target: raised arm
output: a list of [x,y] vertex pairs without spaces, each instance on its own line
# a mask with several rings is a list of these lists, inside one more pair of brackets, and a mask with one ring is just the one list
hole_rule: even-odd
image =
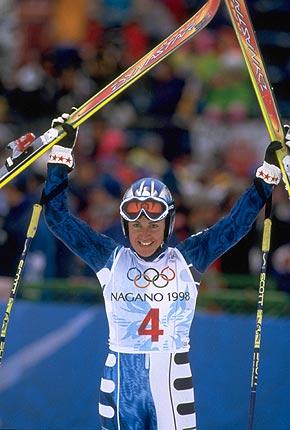
[[[65,128],[68,134],[67,138],[63,138],[62,145],[55,145],[53,148],[49,158],[47,180],[45,186],[44,195],[45,218],[49,228],[55,236],[61,240],[69,249],[83,260],[96,272],[104,266],[117,245],[112,239],[93,230],[88,224],[71,214],[68,209],[67,202],[67,193],[68,175],[72,168],[74,163],[72,153],[75,140],[75,131]],[[62,121],[59,117],[58,124]]]
[[211,227],[188,238],[178,246],[180,250],[199,272],[203,273],[211,263],[212,263],[237,243],[248,233],[256,218],[259,212],[264,205],[271,193],[272,187],[267,184],[258,184],[255,180],[253,185],[243,193],[230,212]]
[[[279,168],[275,153],[281,143],[273,141],[267,148],[263,165],[257,169],[255,180],[251,187],[243,193],[228,215],[227,215],[210,228],[191,236],[182,243],[178,245],[179,250],[183,253],[189,262],[202,274],[207,268],[207,267],[242,239],[249,231],[262,208],[271,194],[273,186],[278,184],[281,179],[281,172]],[[289,170],[289,160],[287,161],[285,156],[285,163],[288,163]]]

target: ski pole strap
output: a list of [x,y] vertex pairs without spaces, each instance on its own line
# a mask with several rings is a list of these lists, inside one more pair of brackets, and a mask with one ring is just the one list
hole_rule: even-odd
[[56,187],[50,192],[46,195],[43,189],[41,197],[40,201],[40,205],[45,205],[59,194],[68,186],[68,179],[66,179]]
[[253,181],[257,191],[262,200],[267,201],[268,197],[268,196],[265,191],[263,186],[264,182],[263,179],[255,177]]
[[272,193],[267,200],[265,206],[265,219],[269,218],[269,219],[271,218],[272,206]]

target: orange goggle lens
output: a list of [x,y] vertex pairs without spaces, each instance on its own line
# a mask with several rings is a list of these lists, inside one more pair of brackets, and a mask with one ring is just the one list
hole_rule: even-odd
[[167,210],[166,205],[160,202],[153,200],[140,201],[138,200],[132,200],[124,203],[122,207],[123,214],[124,213],[128,219],[133,220],[137,219],[141,214],[142,210],[148,218],[152,220],[158,220]]

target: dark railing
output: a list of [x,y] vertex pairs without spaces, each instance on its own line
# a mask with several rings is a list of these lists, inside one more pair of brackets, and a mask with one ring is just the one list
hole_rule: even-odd
[[[255,276],[233,275],[219,275],[213,283],[213,277],[206,277],[200,288],[197,303],[199,309],[207,310],[214,313],[218,312],[241,313],[251,314],[256,312],[258,297],[258,278]],[[96,280],[84,278],[85,279],[57,279],[34,284],[24,284],[19,288],[18,297],[26,300],[47,301],[52,301],[94,303],[98,303],[103,301],[101,288]],[[269,315],[278,316],[290,316],[290,294],[283,292],[277,291],[275,281],[269,277],[266,288],[264,307],[264,313]]]

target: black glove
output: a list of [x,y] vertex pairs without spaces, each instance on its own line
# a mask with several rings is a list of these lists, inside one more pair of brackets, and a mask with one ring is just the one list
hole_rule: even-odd
[[[78,132],[78,128],[75,129],[69,124],[67,122],[70,116],[69,114],[65,113],[60,116],[54,119],[53,120],[51,126],[52,127],[54,128],[58,126],[62,127],[63,129],[67,134],[58,144],[58,146],[61,146],[67,148],[73,149],[75,145],[77,138]],[[76,110],[77,109],[73,107],[72,112]]]
[[279,163],[277,158],[276,151],[282,148],[282,144],[278,141],[272,141],[268,146],[266,150],[264,159],[268,164],[273,165],[279,168]]
[[74,167],[74,163],[73,150],[77,139],[78,133],[78,128],[74,129],[71,125],[66,122],[69,119],[70,115],[65,113],[60,116],[54,119],[51,124],[52,128],[61,127],[67,134],[58,144],[54,145],[51,151],[49,158],[48,163],[59,164],[63,164],[67,166],[71,171]]
[[263,165],[258,168],[256,172],[256,177],[262,179],[267,183],[271,185],[278,185],[281,179],[281,172],[276,154],[276,151],[282,148],[281,142],[276,141],[272,141],[268,146],[266,150]]
[[[281,179],[282,175],[276,152],[277,151],[282,148],[282,144],[278,141],[272,141],[268,146],[265,153],[265,157],[263,165],[257,169],[256,176],[257,177],[262,179],[269,184],[278,185]],[[285,156],[282,161],[285,168],[286,173],[290,178],[290,150],[288,155]],[[290,145],[290,141],[289,143],[290,135],[289,126],[287,126],[288,130],[287,129],[285,135],[286,141],[286,145],[289,149]]]

